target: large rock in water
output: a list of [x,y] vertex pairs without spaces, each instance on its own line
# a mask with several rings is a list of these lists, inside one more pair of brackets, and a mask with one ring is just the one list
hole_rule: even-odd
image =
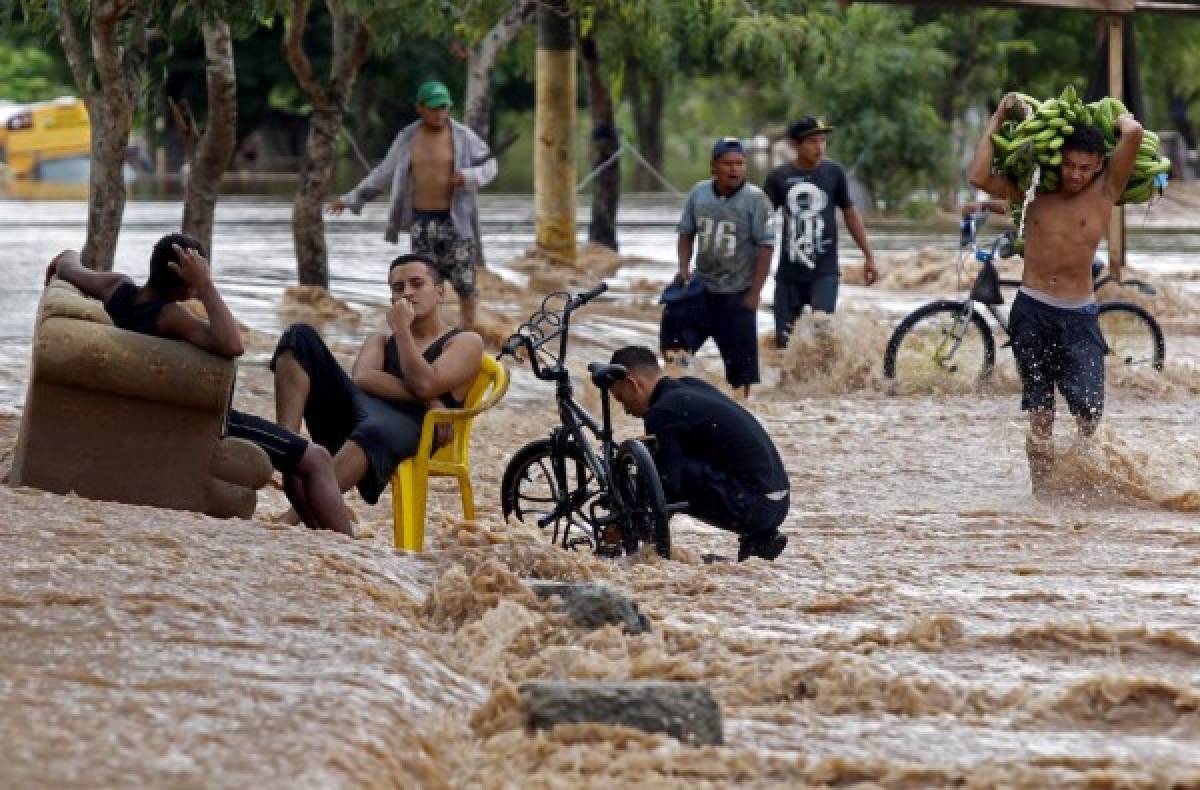
[[627,634],[638,634],[650,632],[652,628],[649,618],[639,611],[637,603],[626,596],[603,585],[537,581],[530,583],[531,589],[541,598],[556,596],[563,598],[565,610],[575,624],[583,627],[596,628],[611,624],[623,625]]
[[696,745],[719,745],[723,743],[722,711],[707,687],[696,683],[654,682],[557,682],[536,681],[520,684],[519,689],[529,726],[540,730],[562,723],[596,723],[626,726],[648,732],[665,733],[679,740]]

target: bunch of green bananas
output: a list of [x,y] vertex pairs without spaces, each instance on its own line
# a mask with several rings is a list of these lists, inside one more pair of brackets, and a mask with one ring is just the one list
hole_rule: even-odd
[[[998,133],[992,135],[994,151],[993,169],[1011,177],[1023,192],[1029,190],[1035,171],[1040,167],[1037,189],[1042,192],[1052,192],[1058,189],[1060,182],[1061,149],[1067,136],[1074,132],[1074,124],[1081,123],[1096,127],[1104,137],[1107,157],[1115,147],[1117,140],[1115,121],[1128,110],[1118,99],[1107,97],[1086,105],[1078,98],[1073,87],[1068,85],[1059,97],[1040,101],[1023,94],[1016,94],[1027,109],[1015,110],[1020,116],[1003,122]],[[1152,197],[1160,175],[1168,172],[1171,165],[1169,160],[1159,155],[1159,141],[1156,134],[1146,129],[1143,135],[1134,170],[1118,203],[1147,203]]]

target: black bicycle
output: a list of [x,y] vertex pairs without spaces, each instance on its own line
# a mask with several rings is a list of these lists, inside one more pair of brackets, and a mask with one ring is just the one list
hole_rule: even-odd
[[[627,376],[624,366],[596,363],[587,365],[592,382],[601,392],[602,418],[599,422],[576,401],[566,361],[571,313],[608,289],[603,282],[588,292],[576,295],[556,291],[545,298],[540,308],[506,342],[500,355],[514,356],[522,349],[538,379],[554,382],[560,423],[551,429],[550,435],[525,445],[512,457],[505,470],[501,484],[502,512],[544,530],[553,527],[552,542],[567,549],[587,547],[606,558],[635,553],[642,542],[651,543],[660,556],[671,556],[670,515],[685,505],[668,506],[653,455],[643,442],[633,437],[617,443],[613,436],[609,389]],[[588,436],[588,431],[600,442],[598,450]]]
[[[1018,287],[1021,281],[1001,279],[995,265],[996,256],[1003,255],[1014,239],[1011,231],[996,238],[988,248],[979,247],[976,231],[982,219],[977,216],[963,219],[962,245],[982,266],[965,300],[937,300],[921,306],[905,317],[892,333],[884,353],[884,377],[906,383],[935,383],[956,380],[965,384],[973,384],[988,377],[995,365],[996,344],[993,332],[979,308],[985,309],[1004,333],[1008,334],[1007,317],[997,308],[1005,302],[1000,287]],[[1151,314],[1141,306],[1129,302],[1109,301],[1098,304],[1100,326],[1108,345],[1110,362],[1128,367],[1162,370],[1165,356],[1165,339],[1160,326]],[[1102,265],[1093,264],[1094,289],[1110,281],[1109,276],[1101,277]],[[1137,281],[1127,281],[1120,283],[1153,294],[1153,287]]]

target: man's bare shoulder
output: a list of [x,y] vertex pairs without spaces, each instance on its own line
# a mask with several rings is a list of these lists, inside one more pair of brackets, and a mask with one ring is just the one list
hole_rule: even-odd
[[479,333],[469,330],[462,330],[457,333],[447,342],[447,346],[452,345],[461,345],[476,346],[482,349],[483,343],[482,337]]

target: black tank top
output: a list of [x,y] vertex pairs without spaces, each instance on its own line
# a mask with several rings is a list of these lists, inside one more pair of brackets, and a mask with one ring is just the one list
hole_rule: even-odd
[[[404,375],[400,362],[394,336],[390,336],[385,344],[383,371],[404,381]],[[463,331],[461,329],[453,328],[429,345],[423,353],[424,359],[431,364],[440,356],[449,340]],[[450,393],[446,393],[440,397],[448,408],[461,408],[463,402]]]
[[167,302],[161,301],[148,301],[140,304],[135,302],[138,291],[138,287],[129,281],[118,286],[104,304],[105,310],[118,328],[153,336],[160,336],[157,325],[158,318]]

